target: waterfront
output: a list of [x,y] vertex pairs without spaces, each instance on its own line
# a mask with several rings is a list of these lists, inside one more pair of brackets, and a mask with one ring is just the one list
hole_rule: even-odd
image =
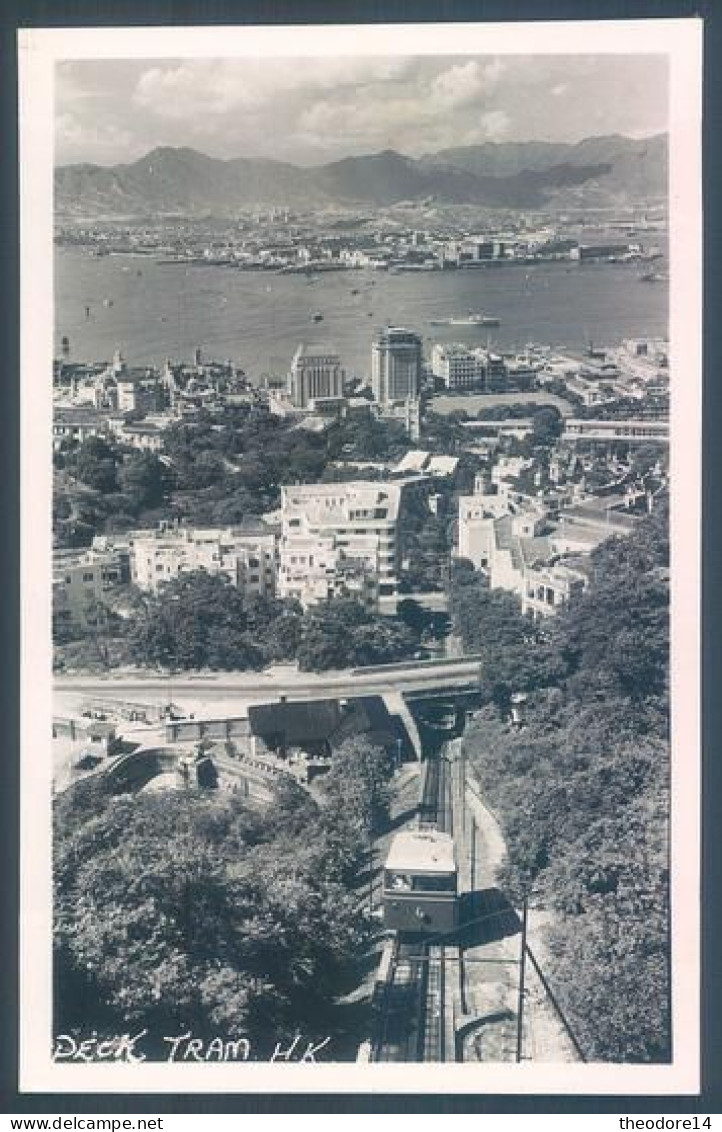
[[[166,357],[189,360],[199,345],[206,357],[232,361],[256,380],[264,373],[285,375],[298,342],[333,344],[350,374],[368,376],[372,331],[383,324],[404,325],[421,333],[429,350],[434,341],[462,341],[504,349],[522,348],[530,340],[555,347],[584,348],[589,342],[611,344],[624,337],[668,335],[668,286],[639,281],[644,269],[638,264],[577,264],[564,262],[530,265],[507,265],[472,271],[387,274],[369,270],[333,272],[312,277],[264,272],[242,272],[230,268],[157,264],[152,257],[111,256],[97,257],[76,249],[55,249],[55,353],[59,356],[62,336],[70,338],[70,360],[106,360],[118,346],[131,364],[159,365]],[[483,312],[501,319],[500,327],[430,326],[430,320],[469,312]],[[322,320],[313,322],[314,312],[322,313]]]

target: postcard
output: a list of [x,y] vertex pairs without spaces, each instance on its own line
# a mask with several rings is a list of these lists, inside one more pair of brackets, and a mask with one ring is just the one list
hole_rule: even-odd
[[693,1094],[699,1090],[701,358],[701,20],[20,30],[19,34],[22,297],[22,840],[20,1089],[29,1093],[226,1093]]

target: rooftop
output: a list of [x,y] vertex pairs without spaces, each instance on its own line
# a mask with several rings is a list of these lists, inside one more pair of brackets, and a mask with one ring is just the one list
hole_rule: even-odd
[[385,865],[386,869],[398,872],[416,872],[447,873],[454,872],[456,868],[453,839],[450,835],[430,830],[412,830],[402,832],[396,835],[391,844]]
[[294,360],[302,358],[332,358],[338,362],[339,356],[337,349],[332,345],[328,343],[309,343],[301,342],[298,346],[294,355]]

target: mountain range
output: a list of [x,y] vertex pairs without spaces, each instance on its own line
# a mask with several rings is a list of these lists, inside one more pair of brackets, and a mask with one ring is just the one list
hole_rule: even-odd
[[189,148],[158,147],[133,163],[110,166],[75,164],[55,168],[55,205],[58,218],[92,218],[157,214],[229,216],[253,206],[331,207],[336,206],[383,207],[406,201],[433,201],[440,204],[463,204],[489,208],[533,208],[581,206],[620,206],[663,198],[667,190],[667,136],[662,134],[643,139],[632,139],[618,135],[590,138],[574,144],[538,142],[494,143],[447,149],[414,159],[390,150],[308,167],[262,158],[216,159]]

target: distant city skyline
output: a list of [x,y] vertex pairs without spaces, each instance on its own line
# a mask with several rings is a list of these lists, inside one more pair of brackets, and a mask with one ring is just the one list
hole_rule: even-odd
[[668,130],[668,64],[664,55],[611,55],[526,56],[357,56],[226,59],[114,59],[59,62],[56,71],[55,164],[87,162],[103,165],[132,162],[157,146],[189,146],[216,158],[263,157],[307,166],[391,148],[414,157],[449,147],[498,142],[550,141],[575,143],[586,137],[617,134],[640,138]]

